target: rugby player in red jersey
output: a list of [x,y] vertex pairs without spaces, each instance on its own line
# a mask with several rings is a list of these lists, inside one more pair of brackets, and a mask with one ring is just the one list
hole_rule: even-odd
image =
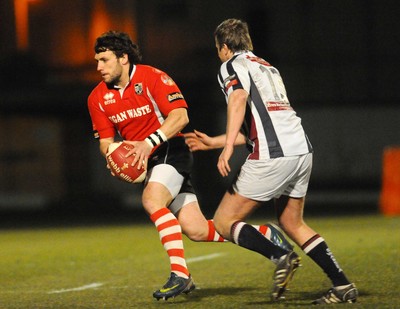
[[[161,241],[169,257],[171,272],[167,283],[161,288],[153,293],[153,298],[166,300],[182,293],[189,293],[195,286],[186,264],[182,239],[182,232],[194,241],[213,241],[220,242],[224,240],[215,230],[212,220],[206,220],[200,209],[191,181],[191,173],[193,158],[180,131],[188,124],[187,104],[178,86],[166,73],[152,66],[140,64],[141,58],[138,46],[123,32],[110,31],[98,37],[95,43],[95,59],[97,63],[97,69],[103,80],[94,89],[88,97],[88,107],[92,122],[95,137],[99,139],[101,154],[105,157],[109,146],[118,135],[125,141],[135,146],[127,155],[135,155],[134,163],[139,160],[139,168],[143,163],[147,171],[142,196],[143,207],[158,230]],[[283,247],[291,247],[277,227],[267,224],[256,228],[266,237]]]

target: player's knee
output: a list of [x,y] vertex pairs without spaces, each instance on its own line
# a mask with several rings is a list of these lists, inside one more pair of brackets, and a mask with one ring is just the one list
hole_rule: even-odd
[[142,199],[142,205],[145,210],[148,214],[152,214],[162,208],[162,206],[161,205],[150,200],[148,200]]
[[152,196],[148,194],[143,194],[142,199],[142,205],[146,212],[150,214],[151,214],[157,211],[162,208],[166,208],[169,203],[169,201],[165,199],[161,198],[157,196],[156,195]]
[[214,226],[216,230],[222,237],[226,239],[230,239],[231,233],[231,227],[234,222],[230,223],[226,221],[222,220],[221,221],[218,217],[214,217],[213,222]]

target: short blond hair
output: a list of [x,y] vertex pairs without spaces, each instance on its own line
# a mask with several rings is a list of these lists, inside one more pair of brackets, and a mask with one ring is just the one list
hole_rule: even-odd
[[246,50],[253,51],[253,46],[252,41],[250,36],[247,23],[241,20],[232,18],[224,21],[218,25],[214,33],[215,40],[220,49],[225,43],[229,49],[233,52],[242,50]]

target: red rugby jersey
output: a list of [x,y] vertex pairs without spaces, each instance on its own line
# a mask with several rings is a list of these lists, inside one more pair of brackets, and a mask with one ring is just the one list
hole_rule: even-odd
[[159,128],[171,110],[178,108],[187,108],[187,104],[180,90],[173,80],[165,73],[153,67],[146,65],[135,65],[132,72],[130,81],[121,96],[119,89],[113,87],[109,88],[104,81],[100,82],[91,93],[88,98],[88,107],[93,127],[94,134],[96,138],[106,138],[115,136],[117,130],[124,140],[143,140],[149,135]]

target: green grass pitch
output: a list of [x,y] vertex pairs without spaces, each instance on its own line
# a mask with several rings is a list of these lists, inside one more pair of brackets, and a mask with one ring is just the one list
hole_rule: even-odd
[[[278,303],[271,303],[269,296],[274,265],[261,256],[229,243],[194,243],[185,238],[186,256],[189,268],[198,288],[189,295],[158,302],[152,298],[152,292],[164,284],[169,274],[168,259],[158,239],[158,234],[151,223],[133,223],[131,224],[82,227],[34,228],[4,229],[0,231],[0,308],[159,308],[163,307],[182,308],[308,308],[312,300],[318,297],[330,287],[329,281],[319,268],[297,248],[303,259],[302,266],[295,275],[284,300]],[[358,302],[350,305],[332,305],[328,307],[375,308],[400,308],[400,265],[399,261],[400,241],[400,217],[385,217],[378,215],[355,216],[311,217],[306,221],[324,237],[339,263],[350,279],[356,283],[360,294]],[[253,223],[265,223],[254,218]]]

